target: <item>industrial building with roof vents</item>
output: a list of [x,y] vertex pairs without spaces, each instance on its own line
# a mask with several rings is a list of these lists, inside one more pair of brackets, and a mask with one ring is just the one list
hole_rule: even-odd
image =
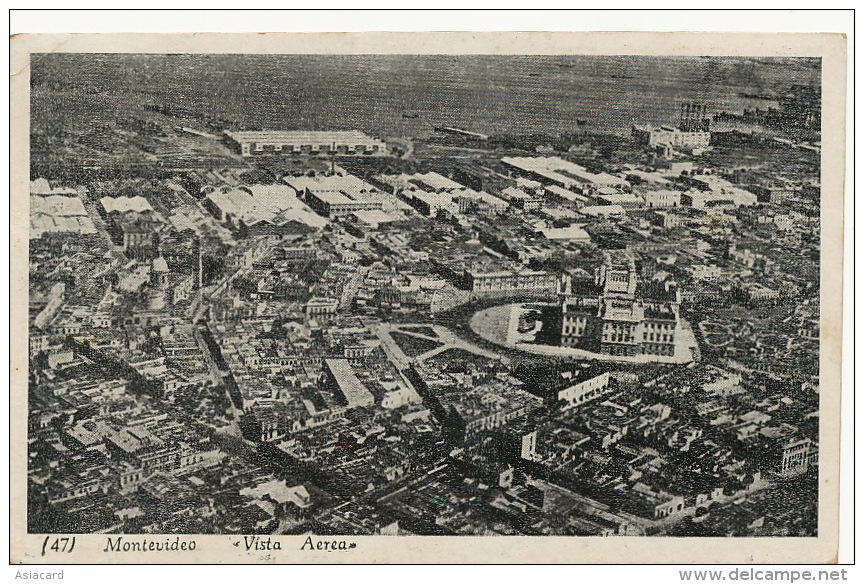
[[583,194],[592,194],[601,188],[608,187],[625,190],[629,188],[629,184],[625,179],[602,172],[593,172],[582,166],[558,157],[505,157],[501,159],[503,164],[520,174],[535,178],[545,185],[556,185],[564,189],[577,191]]
[[230,147],[243,156],[287,155],[387,155],[386,145],[382,140],[371,137],[359,131],[351,130],[349,131],[250,131],[224,132]]
[[83,203],[74,190],[58,188],[53,190],[43,178],[31,182],[30,213],[30,239],[39,238],[45,233],[96,234],[97,231]]

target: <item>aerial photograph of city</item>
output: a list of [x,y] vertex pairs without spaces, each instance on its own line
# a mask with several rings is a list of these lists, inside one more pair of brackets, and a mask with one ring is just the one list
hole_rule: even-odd
[[821,59],[806,57],[527,55],[55,53],[33,53],[30,59],[29,275],[27,425],[27,532],[43,534],[210,534],[252,536],[491,536],[816,537],[819,516]]

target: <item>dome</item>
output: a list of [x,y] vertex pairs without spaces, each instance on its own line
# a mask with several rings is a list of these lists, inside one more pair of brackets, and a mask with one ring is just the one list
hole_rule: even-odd
[[161,255],[154,259],[151,265],[151,272],[156,272],[165,273],[170,272],[166,260]]

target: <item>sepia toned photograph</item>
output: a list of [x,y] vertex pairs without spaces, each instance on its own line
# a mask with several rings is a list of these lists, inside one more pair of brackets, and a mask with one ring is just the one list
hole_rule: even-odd
[[[717,558],[746,557],[761,548],[774,561],[810,549],[820,562],[836,554],[843,175],[844,40],[803,34],[754,54],[748,45],[689,37],[681,55],[645,38],[645,49],[622,55],[623,44],[563,35],[545,52],[516,34],[505,55],[477,38],[459,52],[441,37],[438,52],[399,51],[401,38],[378,45],[374,35],[354,37],[365,50],[315,51],[329,39],[285,39],[286,50],[222,40],[219,51],[151,38],[139,49],[95,36],[59,53],[32,43],[19,57],[28,77],[21,87],[23,167],[13,167],[13,228],[19,225],[12,279],[19,281],[20,373],[12,384],[13,467],[19,469],[20,562],[195,562],[309,561],[306,552],[337,562],[366,562],[383,542],[431,541],[408,562],[480,535],[477,558],[463,551],[451,561],[509,561],[483,547],[598,546],[598,561],[619,561],[598,538],[625,538],[634,548],[688,549],[708,563],[704,542],[721,539]],[[823,55],[840,55],[840,76]]]

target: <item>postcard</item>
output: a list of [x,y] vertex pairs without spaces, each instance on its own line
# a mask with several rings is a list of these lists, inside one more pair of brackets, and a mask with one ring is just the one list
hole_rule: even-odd
[[698,33],[428,33],[21,35],[12,38],[11,551],[14,563],[836,563],[838,546],[839,428],[841,355],[846,38],[837,34]]

